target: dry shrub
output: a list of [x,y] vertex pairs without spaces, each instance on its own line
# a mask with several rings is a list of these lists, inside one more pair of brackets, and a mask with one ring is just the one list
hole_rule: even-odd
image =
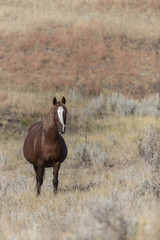
[[86,102],[86,107],[84,107],[84,110],[82,118],[86,121],[88,120],[88,121],[93,117],[97,117],[99,118],[105,113],[106,109],[105,102],[105,98],[104,94],[101,93],[99,96],[95,97],[90,100],[89,99],[87,104]]
[[130,115],[134,115],[137,103],[138,102],[133,99],[128,99],[124,96],[121,94],[113,93],[111,94],[110,95],[109,93],[107,102],[109,109],[110,110],[114,112],[117,111],[120,115],[125,116]]
[[99,239],[105,239],[106,235],[107,235],[107,239],[113,239],[122,240],[135,239],[137,224],[134,218],[130,216],[130,217],[125,216],[123,212],[123,210],[119,209],[118,204],[115,203],[108,200],[104,201],[100,201],[100,205],[101,207],[96,209],[94,214],[101,227],[102,232],[101,233],[101,238]]
[[155,177],[153,177],[152,180],[152,187],[154,194],[158,197],[156,198],[160,198],[160,180],[156,180],[158,179]]
[[156,129],[151,125],[147,128],[145,128],[145,132],[144,136],[140,141],[139,139],[138,146],[139,152],[142,157],[153,166],[154,170],[160,169],[160,139],[158,136]]
[[120,115],[125,116],[130,115],[147,116],[151,116],[158,117],[160,114],[160,98],[159,94],[152,95],[147,97],[140,101],[136,100],[132,98],[128,98],[125,96],[121,94],[115,93],[110,93],[112,94],[108,94],[107,104],[110,110],[114,112],[118,112]]
[[102,148],[101,146],[85,142],[87,143],[83,143],[76,145],[73,153],[73,157],[77,162],[78,163],[85,165],[83,166],[91,165],[95,165],[99,164],[103,166],[107,166],[109,161],[109,157],[108,156],[107,151],[102,150]]
[[95,97],[87,97],[82,95],[80,91],[75,91],[71,90],[73,91],[69,91],[69,97],[68,101],[72,102],[72,106],[70,109],[70,111],[68,117],[68,122],[72,129],[79,127],[86,131],[91,131],[89,130],[93,127],[91,123],[93,119],[99,119],[103,117],[106,113],[106,106],[105,99],[105,95],[101,93],[99,96]]

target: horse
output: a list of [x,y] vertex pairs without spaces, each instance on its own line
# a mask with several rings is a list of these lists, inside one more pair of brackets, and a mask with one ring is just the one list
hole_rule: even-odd
[[24,142],[23,151],[24,156],[28,162],[32,164],[36,175],[37,195],[40,195],[41,187],[43,183],[43,179],[45,170],[47,168],[53,167],[53,180],[54,194],[57,194],[58,182],[58,174],[60,167],[61,163],[66,159],[67,155],[67,147],[65,142],[61,134],[65,134],[65,128],[67,115],[66,100],[64,96],[60,102],[54,96],[53,101],[53,106],[44,120],[44,121],[37,122],[31,125],[29,128],[27,136]]

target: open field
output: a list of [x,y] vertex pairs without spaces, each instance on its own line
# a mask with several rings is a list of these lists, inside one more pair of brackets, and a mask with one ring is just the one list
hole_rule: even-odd
[[[44,93],[17,93],[10,91],[13,101],[10,105],[8,96],[3,103],[3,112],[6,117],[4,122],[0,121],[1,142],[0,147],[0,197],[1,201],[0,216],[0,239],[8,239],[81,239],[133,239],[158,240],[160,236],[159,214],[160,206],[159,200],[160,194],[160,187],[159,170],[153,166],[154,158],[159,165],[159,152],[157,148],[160,124],[160,119],[152,116],[141,117],[135,115],[123,116],[108,109],[106,96],[86,98],[72,92],[72,96],[66,96],[68,108],[68,122],[65,137],[69,151],[67,159],[61,166],[59,177],[59,191],[56,198],[53,193],[52,178],[52,169],[47,169],[40,198],[36,196],[34,172],[31,165],[24,159],[22,152],[23,141],[26,134],[27,125],[36,119],[44,118],[53,103],[48,99],[52,99],[50,93],[46,98]],[[95,104],[90,113],[92,101],[101,102],[101,108],[97,109]],[[30,103],[31,99],[34,103],[32,110]],[[86,109],[82,108],[87,99]],[[25,103],[21,100],[27,95]],[[45,111],[42,104],[46,104]],[[77,122],[76,116],[80,119]],[[80,101],[80,106],[76,105]],[[20,129],[16,133],[15,129]]]
[[[160,4],[158,0],[107,0],[80,0],[76,1],[40,0],[6,0],[0,1],[0,172],[0,240],[62,240],[160,240],[160,234],[160,137],[160,96],[155,94],[160,92],[160,70],[159,66],[160,34],[159,24],[160,20]],[[24,140],[29,126],[36,121],[43,120],[52,106],[52,100],[55,95],[59,100],[64,95],[67,100],[68,115],[66,133],[64,137],[69,151],[67,159],[62,163],[59,175],[59,188],[58,195],[54,197],[52,182],[52,169],[47,169],[40,197],[36,197],[34,172],[32,166],[24,159],[22,151]]]

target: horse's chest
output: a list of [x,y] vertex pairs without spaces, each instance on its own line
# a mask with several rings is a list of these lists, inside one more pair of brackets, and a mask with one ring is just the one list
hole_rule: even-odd
[[60,160],[62,151],[62,148],[58,146],[57,147],[55,146],[47,146],[44,152],[44,159],[46,162],[50,162],[51,163],[57,160],[57,161]]

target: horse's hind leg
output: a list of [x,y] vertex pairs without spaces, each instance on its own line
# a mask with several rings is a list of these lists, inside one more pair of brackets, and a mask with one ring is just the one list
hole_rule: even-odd
[[36,188],[38,184],[38,167],[35,165],[33,165],[35,171],[36,177]]
[[43,165],[40,164],[37,166],[34,165],[34,169],[36,173],[36,177],[37,187],[37,195],[39,195],[40,194],[41,186],[43,183],[44,169]]
[[54,194],[57,194],[58,182],[58,174],[60,166],[60,162],[56,162],[54,165],[54,169],[53,174],[54,175],[53,182],[54,190]]
[[38,169],[36,165],[33,165],[36,175],[36,179],[37,179],[37,175]]

